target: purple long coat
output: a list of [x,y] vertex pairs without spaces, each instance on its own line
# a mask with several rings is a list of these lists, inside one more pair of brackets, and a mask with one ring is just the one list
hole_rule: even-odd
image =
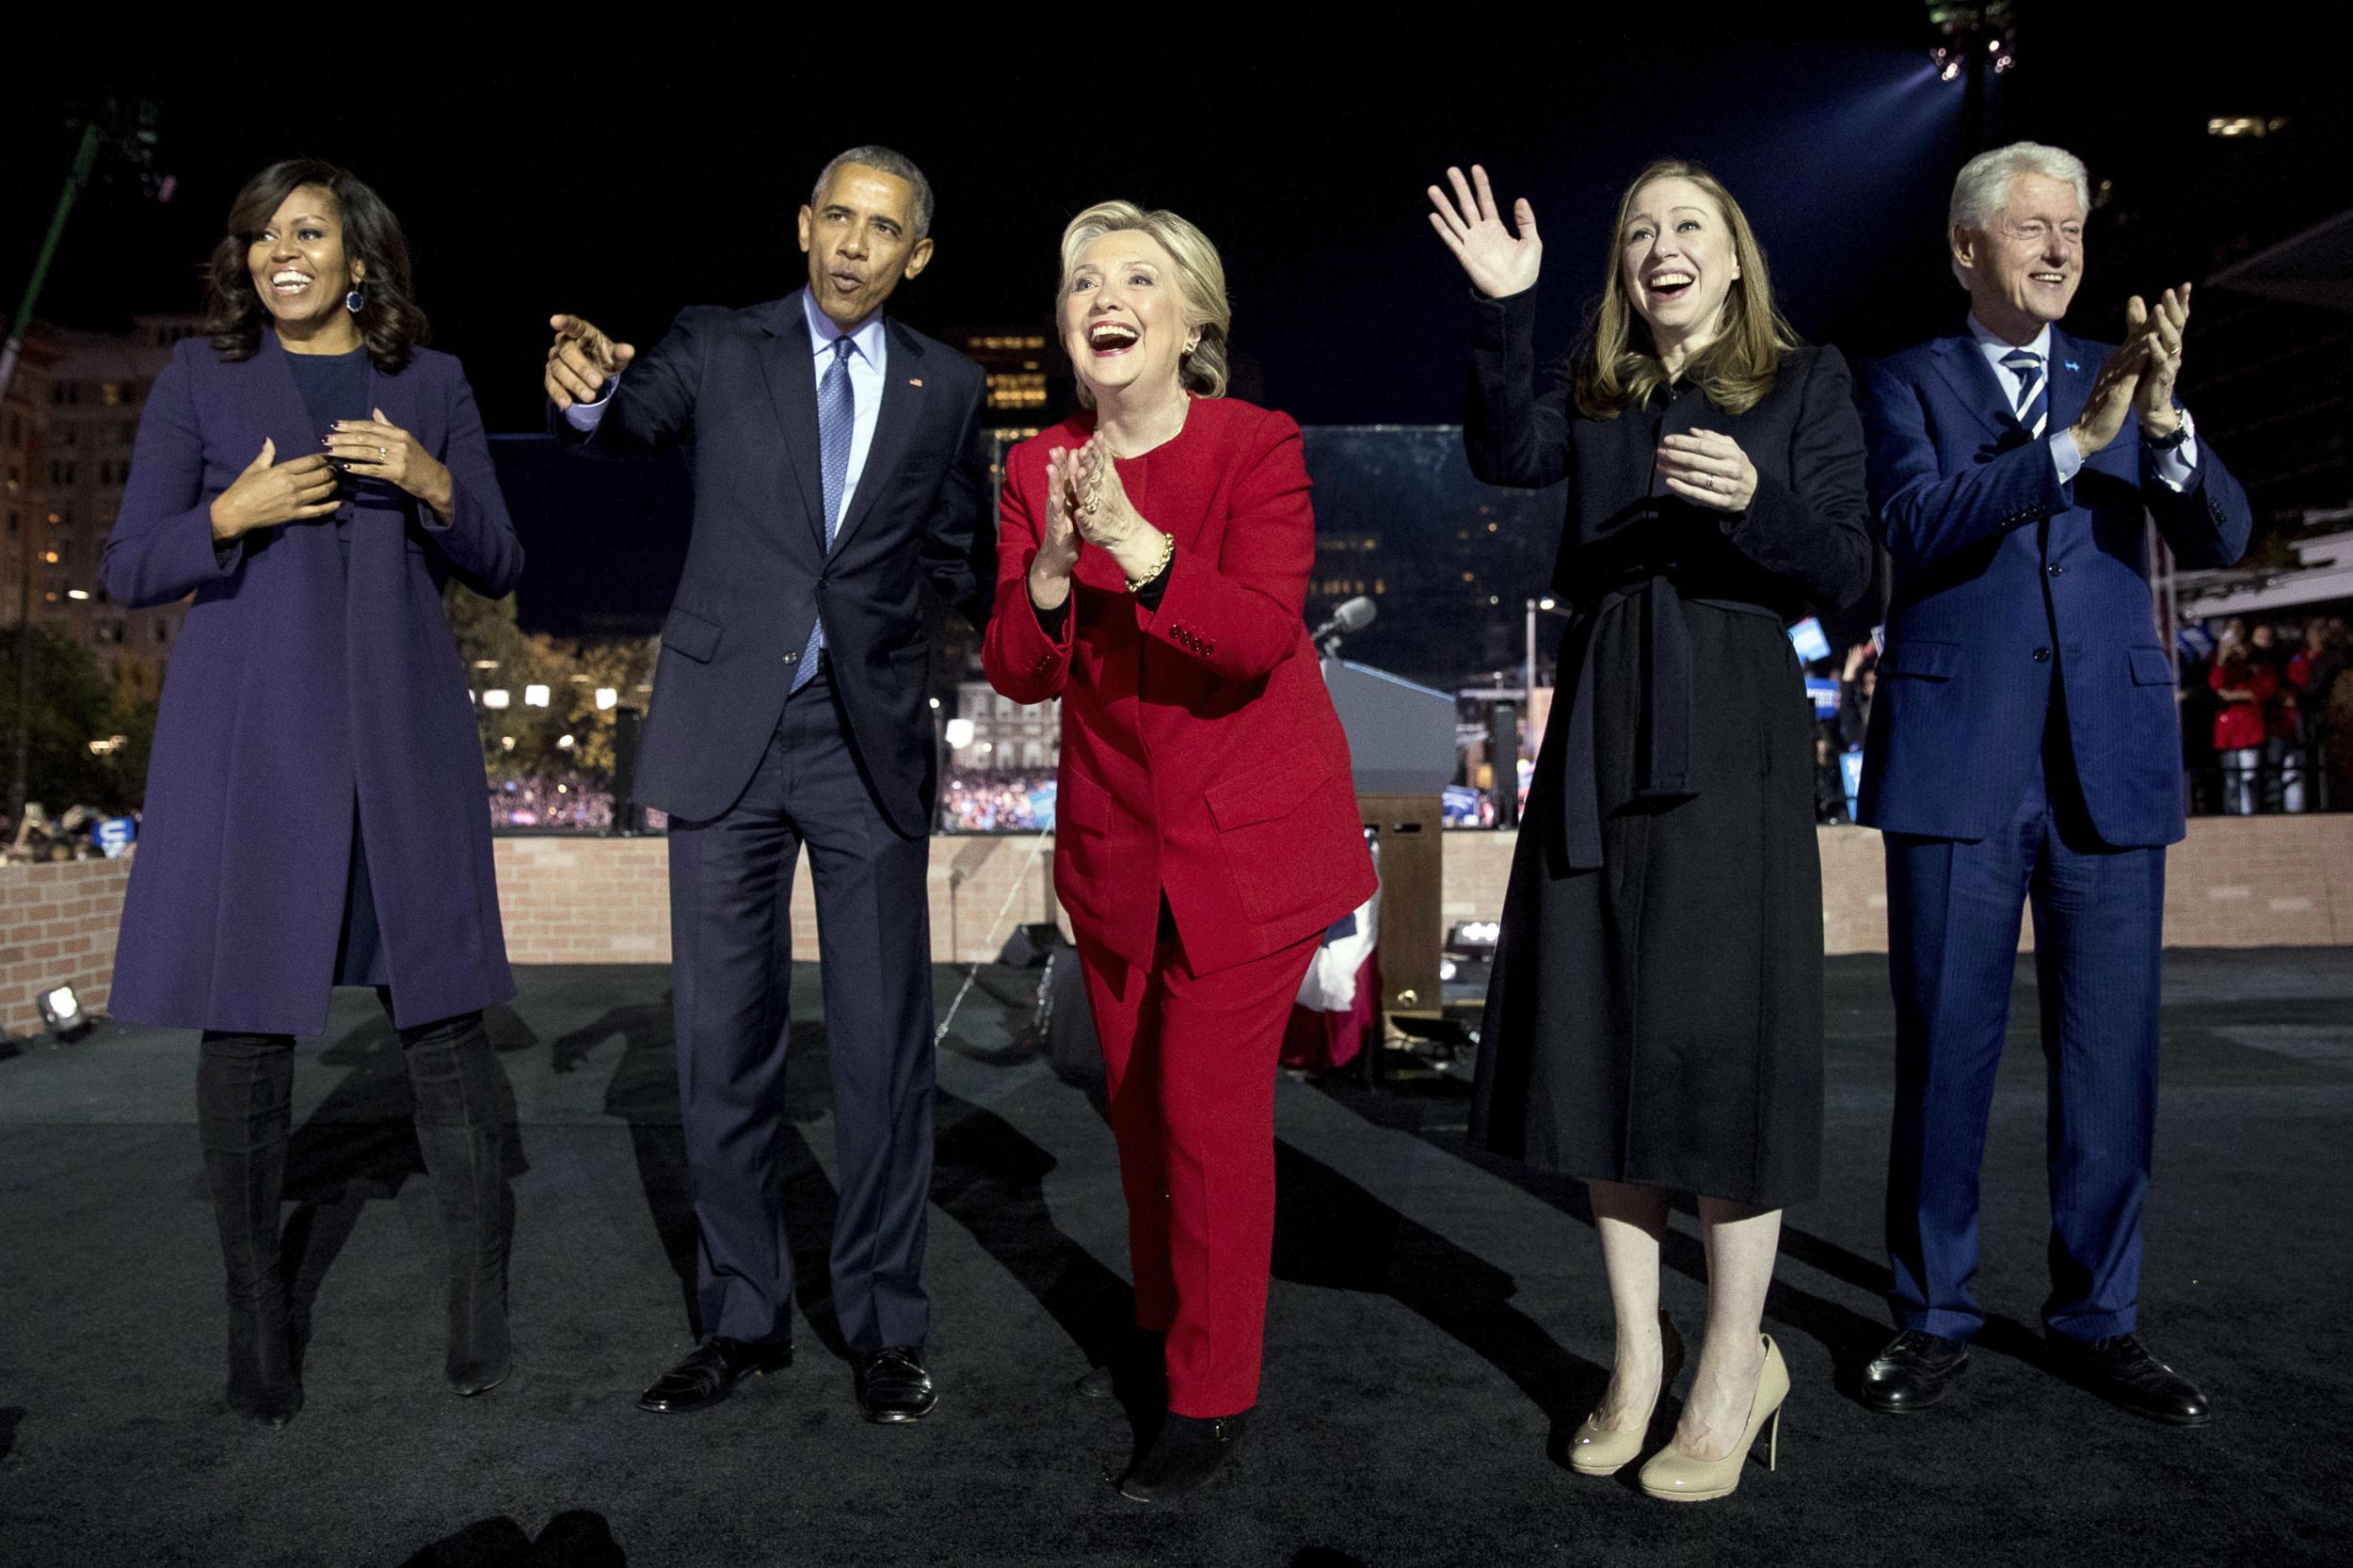
[[513,997],[494,879],[486,782],[467,680],[441,609],[440,585],[452,574],[492,598],[510,592],[524,561],[494,477],[480,414],[456,360],[421,348],[396,376],[371,369],[369,400],[452,471],[455,499],[448,521],[390,485],[363,481],[346,508],[352,542],[346,581],[331,517],[255,531],[216,557],[208,507],[272,438],[280,462],[320,449],[320,438],[273,332],[257,355],[225,363],[202,339],[181,342],[144,409],[126,493],[101,566],[107,593],[127,605],[154,605],[195,594],[168,669],[152,753],[143,826],[123,914],[109,1012],[119,1018],[162,1026],[309,1035],[324,1031],[347,884],[356,798],[398,1024],[404,1027],[492,1005]]

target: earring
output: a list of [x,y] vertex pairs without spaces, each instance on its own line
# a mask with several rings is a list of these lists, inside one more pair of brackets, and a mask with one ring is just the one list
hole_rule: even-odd
[[347,311],[356,315],[362,310],[365,302],[361,286],[356,282],[347,294],[344,302]]

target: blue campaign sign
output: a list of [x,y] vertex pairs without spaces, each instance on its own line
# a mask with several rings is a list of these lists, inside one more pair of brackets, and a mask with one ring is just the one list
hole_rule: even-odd
[[136,824],[135,819],[127,817],[99,819],[93,826],[93,837],[105,856],[110,859],[120,857],[136,838]]
[[1802,662],[1814,663],[1832,657],[1832,649],[1826,634],[1817,617],[1808,616],[1785,629],[1794,648]]
[[1830,718],[1838,715],[1840,705],[1840,682],[1833,678],[1807,678],[1804,683],[1817,717]]

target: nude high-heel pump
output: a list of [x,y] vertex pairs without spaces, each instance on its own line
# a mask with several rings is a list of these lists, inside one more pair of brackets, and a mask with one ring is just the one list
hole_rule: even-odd
[[1669,1446],[1644,1464],[1638,1478],[1642,1491],[1655,1497],[1679,1501],[1709,1500],[1728,1496],[1735,1490],[1759,1432],[1770,1422],[1771,1433],[1768,1448],[1768,1469],[1777,1468],[1778,1426],[1781,1409],[1791,1387],[1785,1364],[1770,1336],[1760,1336],[1766,1355],[1743,1437],[1722,1460],[1702,1462]]
[[1639,1456],[1658,1400],[1680,1373],[1685,1349],[1669,1317],[1663,1311],[1658,1315],[1662,1342],[1662,1368],[1657,1391],[1641,1422],[1622,1430],[1601,1429],[1591,1415],[1579,1425],[1567,1448],[1568,1466],[1580,1474],[1599,1476],[1612,1475]]

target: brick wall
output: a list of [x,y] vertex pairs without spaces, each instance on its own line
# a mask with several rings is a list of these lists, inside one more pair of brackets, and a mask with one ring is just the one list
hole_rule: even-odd
[[103,1013],[108,997],[122,895],[129,874],[128,862],[97,860],[31,865],[0,865],[0,1027],[20,1034],[41,1027],[35,998],[44,989],[66,984],[74,987],[86,1012]]
[[[2172,947],[2353,946],[2353,815],[2196,820],[2169,857],[2166,938]],[[501,838],[494,846],[510,956],[518,964],[669,961],[666,842],[661,839]],[[33,997],[44,985],[72,984],[93,1013],[105,1008],[127,862],[90,861],[51,865],[0,865],[0,1026],[20,1033],[39,1026]],[[992,958],[1015,925],[1045,919],[1050,851],[1032,837],[936,839],[932,845],[929,888],[935,959],[971,961]],[[1886,917],[1880,838],[1867,828],[1821,828],[1826,952],[1836,953],[1884,951]],[[1516,835],[1455,831],[1445,836],[1443,918],[1446,923],[1498,915]],[[794,957],[818,957],[811,884],[805,859],[794,883]]]
[[[2168,855],[2165,940],[2173,947],[2353,946],[2353,814],[2193,819],[2187,839]],[[1825,952],[1834,953],[1884,952],[1887,940],[1883,853],[1875,830],[1842,825],[1817,829],[1822,868]],[[1495,920],[1500,909],[1516,834],[1456,832],[1446,836],[1445,920]],[[2021,950],[2032,948],[2029,923],[2022,917]]]

